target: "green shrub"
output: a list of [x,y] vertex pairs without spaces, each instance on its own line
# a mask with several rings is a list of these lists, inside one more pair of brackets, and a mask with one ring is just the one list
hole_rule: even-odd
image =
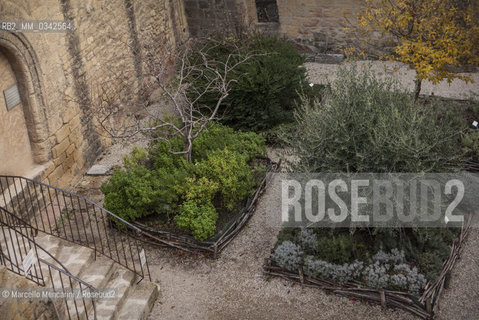
[[115,170],[110,180],[100,187],[105,196],[105,208],[128,221],[133,221],[149,215],[160,215],[162,222],[171,223],[170,216],[179,228],[189,231],[197,239],[202,240],[212,236],[215,230],[218,214],[213,204],[222,209],[232,210],[255,188],[257,175],[265,171],[251,160],[264,155],[266,151],[264,140],[259,134],[244,132],[236,132],[231,128],[218,124],[212,124],[209,130],[203,131],[193,145],[193,161],[189,164],[181,154],[170,153],[183,150],[183,140],[177,136],[171,138],[169,142],[162,140],[151,144],[147,150],[135,147],[129,156],[124,158],[124,170]]
[[[207,46],[209,58],[213,61],[225,61],[231,53],[236,55],[231,59],[241,59],[241,55],[255,55],[245,63],[242,64],[229,74],[229,80],[235,81],[227,98],[221,106],[220,114],[226,112],[222,122],[237,129],[258,131],[271,128],[280,123],[293,120],[292,113],[299,94],[303,89],[309,92],[314,92],[306,84],[306,77],[305,68],[300,66],[305,62],[304,56],[299,53],[291,42],[280,38],[268,36],[257,36],[242,40],[232,39],[227,40],[209,39],[203,46]],[[210,106],[216,105],[217,97],[214,93],[202,97],[198,103]],[[192,81],[193,85],[190,89],[190,94],[202,91],[206,83]],[[217,64],[217,70],[222,73],[221,64]],[[193,60],[199,58],[192,56]]]
[[186,179],[185,184],[177,186],[179,194],[183,195],[184,199],[193,201],[200,205],[211,203],[216,195],[219,191],[220,187],[219,183],[211,180],[204,176],[198,177],[194,176]]
[[297,129],[293,135],[284,137],[291,149],[292,155],[300,160],[292,165],[293,170],[302,172],[449,172],[462,167],[463,156],[457,143],[461,133],[456,128],[449,126],[446,118],[437,116],[430,108],[423,108],[415,103],[408,93],[400,89],[394,80],[380,80],[367,68],[358,69],[355,65],[348,67],[340,67],[337,77],[330,90],[326,92],[321,102],[312,103],[304,97],[296,116]]
[[374,229],[375,249],[382,248],[386,250],[390,250],[394,248],[399,248],[404,251],[407,260],[415,264],[425,275],[428,280],[434,280],[441,272],[445,260],[449,256],[451,243],[458,235],[460,230],[449,228],[436,228],[432,229],[416,228],[401,229],[392,228],[388,229]]
[[211,203],[199,205],[194,200],[188,200],[181,205],[179,209],[179,214],[174,219],[178,227],[191,231],[195,239],[202,241],[214,235],[218,216],[216,210]]
[[465,132],[464,133],[461,140],[463,148],[463,152],[467,154],[472,161],[478,162],[479,158],[479,130],[475,128],[473,129],[469,129]]
[[147,164],[148,155],[147,151],[143,148],[135,146],[134,146],[130,154],[130,156],[124,156],[123,160],[123,164],[126,169],[130,169],[136,166],[143,165]]
[[264,138],[260,135],[253,132],[241,132],[235,131],[231,128],[218,123],[214,123],[194,141],[192,154],[193,162],[202,160],[207,158],[208,153],[213,150],[223,149],[226,147],[231,151],[240,153],[246,155],[248,161],[255,158],[265,156],[266,154],[266,148]]
[[351,261],[356,258],[362,259],[367,258],[367,247],[361,241],[350,234],[340,233],[342,234],[336,234],[320,237],[315,248],[318,256],[330,262],[341,264]]
[[298,238],[298,236],[301,230],[300,228],[288,227],[283,227],[278,234],[276,244],[282,243],[282,242],[286,241],[297,242]]
[[[124,157],[123,162],[125,170],[115,170],[109,181],[102,184],[100,188],[104,195],[104,205],[106,209],[116,214],[127,221],[133,221],[152,214],[157,214],[161,215],[176,209],[180,197],[177,186],[185,184],[186,179],[190,174],[192,165],[187,163],[180,155],[175,155],[168,152],[169,146],[165,140],[151,146],[148,152],[142,148],[134,147],[130,155]],[[179,147],[177,139],[172,139],[172,147]]]
[[284,136],[292,136],[296,129],[296,123],[283,123],[262,132],[264,138],[266,143],[270,146],[275,147],[285,147],[286,145],[283,139]]
[[[331,172],[335,173],[354,172],[402,172],[419,173],[456,171],[463,168],[465,156],[460,144],[463,129],[462,120],[450,120],[455,115],[450,112],[435,112],[434,107],[415,104],[410,94],[401,89],[393,79],[380,80],[367,68],[361,69],[354,65],[340,68],[335,81],[330,88],[326,90],[321,99],[313,102],[304,96],[295,116],[295,129],[281,135],[295,160],[289,163],[293,172]],[[457,235],[458,230],[448,229],[392,228],[367,228],[350,230],[334,229],[327,234],[318,233],[318,242],[314,254],[317,260],[310,256],[307,261],[309,270],[318,274],[335,269],[331,264],[343,265],[352,263],[356,259],[365,261],[375,252],[383,249],[389,251],[396,249],[403,250],[408,267],[400,266],[395,274],[389,274],[386,267],[376,263],[365,269],[363,280],[369,285],[378,287],[389,286],[404,288],[406,278],[410,292],[419,292],[426,280],[433,280],[437,277],[450,250],[450,244]],[[278,244],[287,239],[297,244],[303,243],[300,229],[285,228],[278,238]],[[476,148],[476,136],[464,136],[462,143],[468,152]],[[383,276],[377,277],[382,272]]]
[[253,191],[255,183],[253,174],[251,168],[247,162],[248,156],[225,148],[211,151],[208,155],[206,160],[198,163],[197,168],[197,175],[218,183],[223,204],[228,210],[232,210],[237,203]]
[[182,154],[174,154],[170,152],[170,147],[172,152],[178,152],[183,150],[183,142],[180,136],[174,136],[168,142],[163,140],[159,140],[159,141],[150,145],[148,153],[148,159],[152,164],[152,168],[159,170],[170,170],[180,168],[186,168],[192,165],[187,163]]
[[176,193],[170,184],[165,183],[155,172],[150,170],[144,166],[137,165],[125,171],[119,170],[115,170],[110,180],[102,185],[100,189],[104,194],[104,205],[106,209],[114,213],[120,217],[128,221],[132,221],[145,216],[156,213],[160,214],[166,211],[168,205],[175,204],[178,198]]

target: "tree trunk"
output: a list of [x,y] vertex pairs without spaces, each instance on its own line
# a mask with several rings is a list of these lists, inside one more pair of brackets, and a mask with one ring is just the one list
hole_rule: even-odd
[[420,79],[416,79],[415,82],[415,90],[414,101],[417,102],[418,100],[421,89],[422,80]]
[[191,157],[192,151],[191,140],[190,142],[189,137],[188,132],[186,132],[183,137],[184,143],[184,147],[183,147],[186,152],[185,151],[184,157],[188,164],[189,163],[191,162]]
[[184,154],[185,159],[187,162],[188,163],[192,162],[191,161],[191,150],[188,150],[188,152]]

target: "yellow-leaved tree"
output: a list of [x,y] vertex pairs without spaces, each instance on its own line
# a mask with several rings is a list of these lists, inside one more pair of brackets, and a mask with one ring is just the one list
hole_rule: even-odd
[[[455,72],[453,67],[474,66],[479,66],[479,0],[363,0],[364,6],[359,14],[357,31],[370,39],[385,38],[392,39],[394,44],[392,50],[383,54],[383,58],[404,63],[414,68],[417,73],[415,96],[417,100],[420,92],[422,80],[426,79],[435,84],[445,79],[450,83],[455,77],[469,82],[473,79]],[[365,48],[361,48],[359,51],[364,52]]]

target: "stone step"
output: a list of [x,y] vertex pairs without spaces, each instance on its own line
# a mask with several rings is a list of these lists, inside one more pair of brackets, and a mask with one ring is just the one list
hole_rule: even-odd
[[12,229],[7,227],[0,227],[0,247],[3,254],[4,263],[8,263],[9,268],[13,269],[17,273],[23,274],[20,269],[23,269],[23,261],[29,252],[33,248],[33,244],[27,240],[32,237],[34,233],[34,230],[30,228],[21,226],[17,226],[17,230],[21,232],[16,232]]
[[145,320],[148,316],[152,309],[159,295],[159,287],[154,283],[148,281],[144,280],[134,287],[130,292],[119,312],[118,319],[121,320]]
[[77,277],[81,274],[82,270],[94,261],[95,255],[94,251],[86,247],[73,245],[70,245],[62,247],[59,253],[57,253],[56,257],[68,270],[73,276]]
[[[95,307],[98,320],[129,319],[146,319],[154,304],[159,294],[158,286],[144,279],[136,285],[137,276],[133,272],[116,263],[112,260],[100,254],[95,255],[94,250],[60,239],[54,236],[39,233],[35,238],[36,243],[47,251],[59,261],[72,275],[96,288],[105,292],[109,289],[116,289],[116,297],[112,299],[102,299],[95,302]],[[89,310],[88,315],[90,319],[93,315],[93,303],[88,300],[76,300],[76,306],[74,300],[68,300],[66,304],[63,300],[55,300],[54,304],[60,317],[68,318],[67,307],[72,312],[71,317],[76,318],[75,310],[78,310],[80,319],[86,319],[85,310]],[[52,287],[49,277],[53,277],[54,287],[61,290],[62,286],[58,271],[51,269],[51,276],[46,264],[42,264],[42,271],[47,289]],[[10,237],[2,237],[0,227],[0,245],[3,249],[18,250],[18,244],[16,240],[12,241]],[[38,249],[38,257],[56,266],[62,268],[50,255]],[[66,275],[62,275],[63,283],[65,288],[71,288],[70,280]],[[73,288],[78,288],[78,284],[72,280]],[[23,255],[26,255],[25,249],[21,249]],[[20,247],[24,247],[20,237]],[[18,261],[20,266],[22,262]]]
[[[82,272],[81,279],[98,289],[103,291],[105,290],[116,289],[117,299],[98,301],[96,306],[97,314],[97,319],[136,319],[141,320],[146,319],[159,295],[159,290],[157,285],[151,282],[144,280],[138,284],[135,284],[136,276],[132,272],[125,269],[105,257],[99,256],[100,257]],[[89,311],[89,315],[93,314],[93,306],[87,302],[86,306]],[[86,318],[84,315],[84,308],[80,305],[79,310],[82,318]]]
[[126,269],[122,268],[118,268],[112,275],[110,279],[105,285],[105,289],[116,289],[117,298],[113,299],[105,299],[98,301],[96,305],[97,315],[97,320],[112,320],[117,318],[120,309],[123,305],[127,297],[129,292],[133,285],[136,277],[134,273]]
[[4,208],[10,208],[18,205],[14,202],[21,201],[17,198],[21,197],[27,184],[25,180],[9,178],[7,184],[7,180],[2,178],[0,181],[0,206]]
[[[92,262],[89,266],[84,269],[79,276],[79,279],[87,283],[97,289],[102,290],[111,278],[113,274],[119,267],[114,261],[103,256],[97,256],[97,259]],[[85,313],[85,309],[90,311],[88,313],[89,318],[93,316],[93,303],[89,300],[85,300],[85,304],[82,303],[79,307],[77,306],[80,315],[80,319],[87,319]],[[72,307],[73,303],[69,301],[69,306]]]
[[[58,245],[56,249],[52,248],[55,252],[54,257],[74,276],[81,279],[80,275],[94,262],[94,251],[85,247],[75,245],[63,240],[57,241]],[[48,288],[55,287],[56,289],[67,288],[78,288],[79,286],[77,282],[73,280],[71,282],[69,277],[64,274],[60,274],[57,270],[51,269],[51,276],[47,266],[43,263],[42,267],[46,285],[44,286]],[[72,315],[69,316],[64,300],[56,300],[54,302],[59,314],[63,314],[66,319],[76,317]],[[83,300],[67,300],[68,310],[81,310],[83,307]],[[47,255],[46,257],[42,257],[44,260],[62,269],[54,259]],[[53,287],[50,279],[50,275],[53,281]],[[48,237],[56,239],[55,237],[49,236]]]
[[[56,257],[65,244],[66,242],[57,237],[49,235],[47,235],[43,233],[39,233],[35,239],[36,243],[48,252],[55,257]],[[50,256],[48,254],[39,252],[39,254],[40,258],[45,259]]]
[[9,178],[9,183],[7,184],[5,179],[2,179],[3,183],[0,180],[0,207],[4,208],[18,217],[27,221],[32,217],[37,210],[44,205],[43,199],[39,197],[38,186],[35,186],[22,179],[13,179]]
[[118,268],[118,265],[112,260],[103,256],[99,255],[90,265],[85,268],[79,276],[81,280],[91,285],[95,288],[100,289],[105,288],[106,283],[107,284],[115,270]]

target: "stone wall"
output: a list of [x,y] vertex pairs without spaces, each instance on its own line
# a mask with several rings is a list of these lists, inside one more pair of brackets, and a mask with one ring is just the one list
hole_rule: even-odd
[[5,99],[3,99],[3,91],[15,85],[16,81],[14,73],[6,57],[0,52],[0,132],[0,158],[4,167],[4,173],[9,174],[27,174],[33,164],[33,160],[31,148],[23,110],[23,106],[21,103],[8,110],[6,104]]
[[[141,81],[143,72],[142,56],[153,47],[144,45],[154,36],[159,46],[174,47],[188,35],[181,0],[158,1],[154,0],[112,0],[107,2],[99,0],[44,0],[40,2],[33,0],[5,0],[0,3],[0,16],[2,20],[72,20],[75,27],[74,32],[56,33],[18,33],[0,32],[0,51],[6,58],[20,88],[24,115],[34,161],[28,176],[37,177],[50,184],[65,187],[74,182],[92,163],[109,141],[96,124],[94,120],[96,89],[107,82],[118,95],[131,97],[132,101],[140,98]],[[0,158],[0,174],[25,174],[22,172],[12,172],[10,165]],[[162,54],[159,49],[155,54]]]
[[[15,319],[34,320],[38,319],[43,320],[54,320],[59,319],[52,304],[43,301],[11,300],[2,299],[0,302],[0,319]],[[7,270],[5,266],[0,265],[0,288],[15,289],[23,289],[32,288],[36,285],[25,278]]]
[[352,18],[360,9],[360,0],[342,0],[338,1],[318,0],[277,0],[280,23],[280,32],[284,34],[298,42],[310,47],[310,49],[325,53],[328,52],[339,52],[341,47],[347,44],[348,38],[344,31],[344,27],[347,25],[344,16]]
[[[337,1],[319,0],[276,0],[279,21],[265,22],[258,21],[257,5],[255,0],[185,0],[186,15],[191,33],[195,35],[201,35],[216,26],[220,26],[229,19],[236,17],[238,21],[242,21],[248,26],[262,31],[284,35],[293,40],[316,52],[339,52],[340,48],[348,42],[348,36],[344,33],[345,15],[354,23],[354,18],[360,7],[360,0],[341,0]],[[258,0],[264,5],[265,0]]]
[[234,31],[249,22],[246,12],[248,7],[246,1],[240,0],[184,0],[185,11],[190,35],[196,37],[201,37],[227,30]]

